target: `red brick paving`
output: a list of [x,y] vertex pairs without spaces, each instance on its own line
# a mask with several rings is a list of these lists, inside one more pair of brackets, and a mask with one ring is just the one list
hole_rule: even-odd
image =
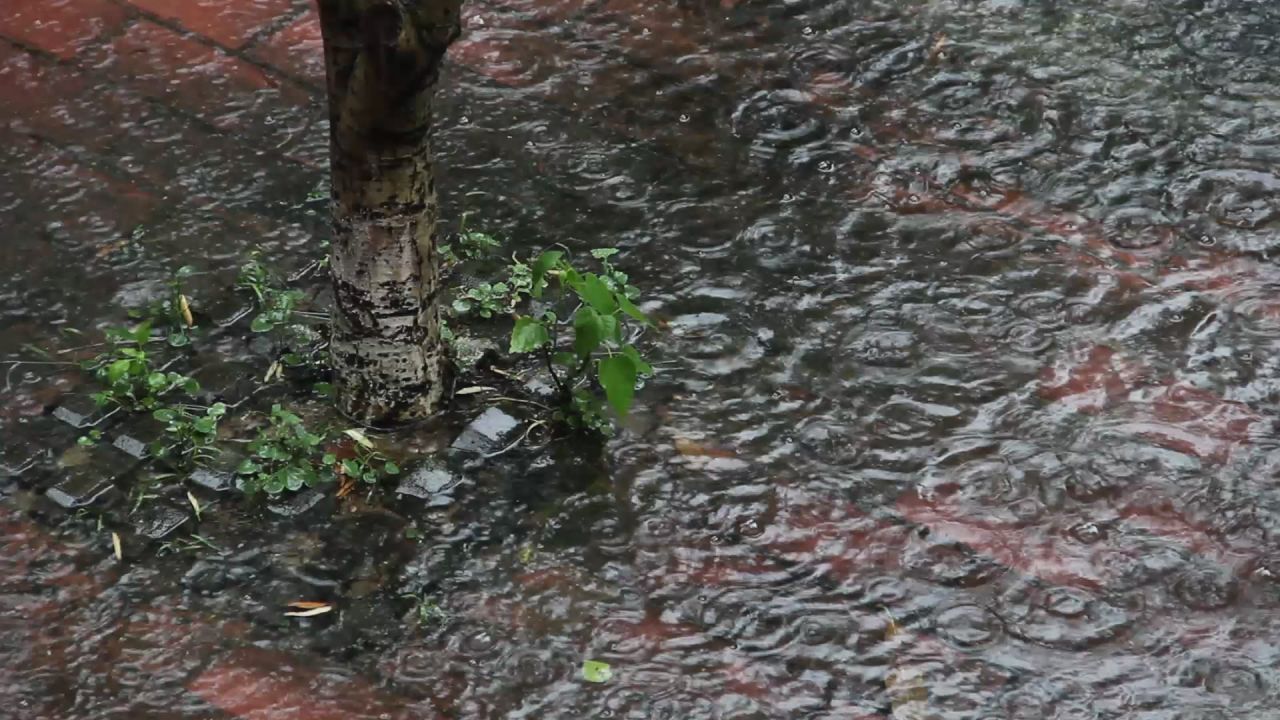
[[276,67],[298,78],[320,86],[325,82],[325,71],[321,36],[318,13],[314,6],[309,6],[303,15],[278,32],[255,45],[250,54],[256,59]]
[[0,11],[0,34],[51,53],[65,59],[72,57],[96,38],[120,28],[128,15],[125,9],[107,0],[5,0],[4,9]]
[[273,22],[290,13],[296,5],[295,0],[132,0],[132,4],[142,10],[173,21],[187,29],[203,35],[228,48],[237,49],[242,47],[265,25]]

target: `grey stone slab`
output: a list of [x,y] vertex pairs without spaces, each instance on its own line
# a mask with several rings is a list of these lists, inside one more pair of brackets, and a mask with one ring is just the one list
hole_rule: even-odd
[[76,445],[66,450],[58,459],[55,472],[57,479],[45,493],[48,498],[61,507],[68,509],[80,508],[103,500],[115,490],[115,482],[137,466],[137,460],[108,446],[85,447]]
[[64,396],[58,406],[53,410],[52,415],[56,418],[76,429],[86,430],[100,425],[115,414],[116,410],[109,410],[99,407],[89,396],[74,394]]
[[189,475],[189,480],[195,484],[215,492],[224,492],[234,488],[235,478],[234,473],[226,470],[205,468],[198,468]]
[[420,467],[405,475],[397,487],[397,493],[427,501],[428,507],[446,506],[453,502],[453,492],[462,483],[463,477],[438,465],[432,463]]
[[191,516],[189,512],[165,503],[151,503],[143,506],[131,519],[138,534],[151,539],[162,539],[187,522]]
[[300,515],[315,507],[324,497],[324,493],[318,488],[310,488],[296,493],[286,493],[270,500],[267,505],[268,509],[275,514],[287,517],[292,517]]
[[500,448],[511,436],[519,424],[519,420],[500,409],[490,407],[470,423],[455,440],[451,447],[456,450],[480,453],[488,453]]

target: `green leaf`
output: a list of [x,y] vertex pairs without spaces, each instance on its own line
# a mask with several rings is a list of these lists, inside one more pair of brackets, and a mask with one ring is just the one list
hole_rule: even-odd
[[287,488],[292,491],[300,490],[305,485],[307,485],[305,473],[299,468],[291,466],[284,470],[285,482]]
[[227,406],[221,402],[216,402],[205,411],[208,416],[217,418],[225,415],[227,411]]
[[616,343],[620,343],[622,338],[621,330],[621,326],[616,315],[610,315],[601,317],[602,323],[603,337]]
[[199,392],[200,388],[199,382],[191,378],[181,378],[180,381],[185,392],[189,394],[194,394]]
[[188,345],[190,341],[189,337],[184,333],[178,332],[169,334],[168,338],[168,342],[171,347],[182,347]]
[[612,677],[613,673],[610,664],[601,661],[585,660],[582,666],[581,673],[584,680],[594,683],[604,683],[609,681]]
[[115,384],[121,380],[129,371],[133,361],[126,359],[113,361],[107,368],[107,380],[109,384]]
[[252,332],[258,333],[262,333],[270,331],[274,325],[273,320],[265,313],[256,316],[251,323],[250,328]]
[[540,298],[546,286],[545,276],[559,263],[564,254],[561,250],[544,251],[533,263],[531,273],[531,295],[536,298]]
[[605,337],[605,326],[602,318],[592,307],[582,307],[576,313],[573,320],[573,325],[575,333],[574,344],[574,352],[580,357],[586,357],[596,349]]
[[384,466],[384,472],[389,475],[396,475],[400,473],[400,469],[396,463],[388,461]]
[[174,421],[177,417],[177,413],[175,410],[167,408],[163,408],[153,411],[153,418],[160,422],[167,423]]
[[145,344],[150,340],[151,326],[150,320],[140,324],[132,330],[131,335],[132,339],[138,344]]
[[573,286],[581,298],[598,312],[603,315],[611,315],[619,308],[614,294],[597,275],[588,273],[581,278],[581,282]]
[[343,470],[343,473],[354,478],[361,476],[361,469],[359,465],[355,460],[349,459],[342,461],[341,465]]
[[601,260],[605,260],[621,252],[615,248],[600,248],[591,250],[591,255],[595,258]]
[[621,354],[611,356],[600,361],[598,371],[600,384],[605,390],[607,398],[610,404],[620,416],[626,416],[634,398],[637,373],[636,365],[629,356]]
[[192,426],[199,433],[208,435],[216,432],[217,426],[217,419],[213,417],[204,417],[196,420]]
[[533,351],[549,342],[550,338],[547,328],[540,322],[528,316],[519,316],[516,321],[511,338],[510,352],[517,353],[525,353]]
[[553,355],[553,363],[569,368],[575,367],[577,363],[577,357],[573,353],[565,352],[558,352]]
[[313,385],[313,390],[318,394],[325,396],[332,396],[334,391],[332,383],[324,382],[318,382]]
[[629,316],[647,326],[653,326],[653,323],[648,316],[636,307],[626,294],[622,293],[617,293],[613,296],[617,302],[620,309]]
[[147,378],[147,385],[153,390],[157,390],[166,386],[169,382],[168,378],[164,373],[156,372],[150,374]]
[[261,469],[261,466],[257,463],[250,459],[245,459],[238,465],[236,472],[239,474],[252,474]]
[[263,489],[268,493],[274,495],[280,494],[286,488],[286,482],[281,473],[277,472],[266,479],[262,485]]
[[633,345],[628,344],[622,348],[622,352],[631,359],[635,365],[639,375],[648,376],[653,375],[653,369],[650,364],[645,361]]

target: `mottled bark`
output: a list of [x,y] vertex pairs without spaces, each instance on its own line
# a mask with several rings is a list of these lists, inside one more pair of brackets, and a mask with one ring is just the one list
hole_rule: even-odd
[[333,234],[331,264],[335,303],[331,352],[339,410],[366,425],[384,426],[408,423],[434,413],[442,400],[445,353],[440,335],[436,192],[428,142],[432,121],[431,98],[446,49],[460,31],[460,0],[318,0],[323,34],[329,104]]

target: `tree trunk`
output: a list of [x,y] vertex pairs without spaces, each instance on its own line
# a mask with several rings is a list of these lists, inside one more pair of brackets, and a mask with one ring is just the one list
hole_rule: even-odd
[[460,31],[460,0],[318,0],[326,63],[330,129],[333,239],[330,258],[335,307],[330,346],[338,408],[354,421],[373,426],[403,425],[435,413],[443,398],[446,357],[440,330],[436,192],[428,142],[432,121],[431,98],[445,52]]

